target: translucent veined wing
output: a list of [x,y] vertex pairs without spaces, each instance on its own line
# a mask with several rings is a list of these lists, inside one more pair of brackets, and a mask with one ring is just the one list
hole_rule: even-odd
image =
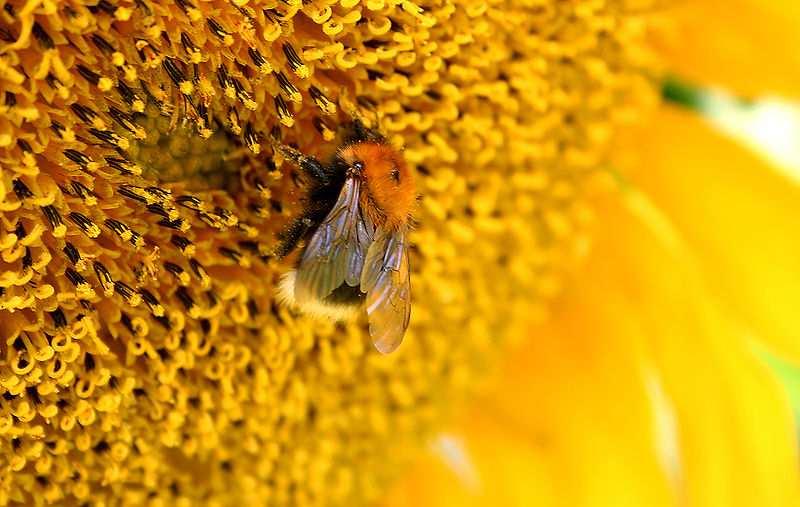
[[405,231],[388,231],[380,226],[376,231],[372,243],[368,249],[361,277],[361,290],[367,294],[365,303],[369,324],[370,334],[377,349],[383,353],[390,353],[400,345],[410,321],[411,304],[409,259]]
[[295,298],[299,301],[326,298],[334,290],[345,283],[351,286],[358,286],[367,250],[372,239],[374,227],[361,211],[359,204],[360,182],[357,178],[348,177],[345,182],[336,202],[331,210],[312,236],[302,255],[298,266],[295,287]]

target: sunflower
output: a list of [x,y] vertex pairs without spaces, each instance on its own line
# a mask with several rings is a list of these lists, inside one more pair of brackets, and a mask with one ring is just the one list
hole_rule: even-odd
[[800,197],[795,174],[715,128],[708,100],[722,88],[748,108],[762,97],[798,98],[798,55],[800,11],[796,2],[775,2],[699,0],[672,6],[653,15],[648,46],[662,58],[664,102],[636,128],[621,133],[611,163],[612,191],[594,200],[593,244],[584,264],[574,271],[566,291],[554,302],[551,319],[529,328],[527,341],[514,349],[471,406],[432,441],[430,451],[388,495],[382,505],[606,506],[783,506],[800,504],[797,424],[800,365],[796,296],[799,283],[796,207]]
[[[724,490],[728,480],[752,472],[753,492],[784,501],[796,478],[789,418],[774,378],[755,361],[725,312],[710,307],[711,291],[695,279],[694,252],[715,246],[707,236],[678,229],[656,207],[682,202],[684,190],[628,169],[634,154],[654,151],[670,132],[626,142],[629,126],[655,112],[669,37],[653,41],[677,16],[664,17],[660,2],[535,0],[529,2],[349,0],[75,1],[17,0],[1,2],[0,35],[0,503],[174,505],[352,505],[402,497],[385,491],[469,398],[479,396],[481,412],[470,420],[486,457],[472,493],[499,479],[522,478],[550,462],[516,441],[570,452],[551,456],[578,472],[595,472],[609,454],[616,460],[592,481],[597,490],[574,488],[576,500],[622,490],[635,459],[643,480],[633,491],[679,496],[678,491],[712,495]],[[403,346],[389,357],[374,352],[363,322],[339,324],[297,314],[275,300],[275,284],[292,262],[275,256],[281,230],[302,208],[303,184],[295,168],[270,146],[273,137],[321,158],[331,155],[339,126],[356,117],[379,129],[415,169],[422,196],[411,241],[414,318]],[[750,271],[754,291],[725,298],[756,330],[766,299],[749,302],[763,273]],[[674,428],[700,420],[660,455],[643,451],[654,431],[673,443]],[[519,352],[502,377],[516,386],[484,384],[511,346]],[[666,205],[619,188],[647,184],[663,192]],[[550,493],[561,497],[570,475],[553,473]],[[657,420],[652,406],[676,404],[673,419]],[[628,436],[635,445],[618,454],[609,435]],[[704,258],[723,284],[730,266]],[[591,405],[569,388],[577,382],[591,390]],[[620,278],[630,282],[629,293],[608,292]],[[583,287],[577,300],[561,295],[564,286]],[[425,494],[429,481],[400,489]],[[720,217],[719,235],[736,229]],[[730,434],[717,428],[736,414]],[[630,294],[640,296],[640,308],[628,308]],[[765,433],[756,441],[756,414]]]

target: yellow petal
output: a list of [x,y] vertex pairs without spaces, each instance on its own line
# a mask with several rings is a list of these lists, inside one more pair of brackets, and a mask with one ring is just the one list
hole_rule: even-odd
[[640,186],[670,218],[700,262],[702,270],[726,304],[726,309],[736,315],[779,355],[800,364],[800,319],[797,314],[800,297],[800,235],[797,230],[800,213],[800,188],[754,154],[716,132],[694,114],[666,107],[653,121],[636,142],[638,159],[622,162],[634,185]]
[[680,5],[669,11],[666,16],[668,23],[656,38],[659,51],[667,58],[670,71],[699,84],[726,87],[745,96],[755,96],[766,93],[779,94],[791,97],[800,97],[800,27],[800,2],[793,0],[692,0],[675,3]]
[[[638,347],[613,319],[598,310],[589,294],[578,290],[548,325],[531,329],[531,339],[501,371],[497,384],[481,399],[454,432],[455,438],[463,439],[466,452],[476,470],[476,480],[471,484],[432,460],[409,483],[401,484],[388,505],[412,505],[406,500],[415,499],[414,505],[452,506],[583,506],[604,505],[627,506],[670,506],[676,499],[656,452],[657,426],[647,389],[647,376]],[[419,504],[420,497],[425,497],[427,502]]]
[[576,278],[575,286],[547,326],[531,328],[531,340],[502,368],[497,385],[481,398],[453,432],[462,439],[476,470],[474,485],[432,460],[422,464],[410,478],[398,485],[387,505],[475,505],[600,506],[611,505],[782,506],[799,504],[796,444],[787,398],[769,370],[756,359],[741,329],[722,317],[700,279],[685,245],[669,223],[646,199],[633,193],[625,209],[611,203],[601,209],[601,226],[590,262]]
[[622,298],[615,303],[612,292],[605,304],[617,306],[617,319],[635,322],[649,346],[649,355],[660,377],[665,395],[674,408],[682,470],[682,493],[691,505],[711,506],[798,505],[797,443],[788,397],[773,374],[758,358],[750,342],[752,335],[720,308],[714,295],[706,287],[690,249],[668,218],[641,195],[633,193],[627,209],[633,216],[607,207],[603,216],[608,228],[598,246],[597,257],[615,259],[593,268],[600,273],[608,273],[608,279],[596,281],[600,287],[611,285],[620,289]]

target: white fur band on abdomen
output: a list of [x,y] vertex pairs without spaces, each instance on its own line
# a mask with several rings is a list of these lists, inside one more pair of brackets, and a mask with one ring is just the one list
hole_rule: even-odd
[[316,300],[298,301],[295,297],[295,287],[297,271],[293,269],[280,276],[281,278],[277,288],[276,295],[279,302],[308,315],[320,318],[331,319],[337,321],[346,321],[355,319],[358,314],[359,306],[355,305],[332,304],[321,300]]

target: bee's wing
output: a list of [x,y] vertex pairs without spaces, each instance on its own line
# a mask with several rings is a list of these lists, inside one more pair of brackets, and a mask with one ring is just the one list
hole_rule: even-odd
[[373,235],[373,226],[361,211],[359,204],[360,183],[357,178],[347,178],[336,202],[327,216],[314,233],[303,253],[298,266],[295,287],[295,298],[299,301],[323,299],[344,283],[356,287],[359,283],[366,253]]
[[380,226],[375,233],[373,241],[368,250],[361,276],[361,290],[366,293],[366,307],[372,340],[378,350],[383,353],[390,353],[400,345],[410,320],[411,304],[409,256],[404,231],[388,231]]

